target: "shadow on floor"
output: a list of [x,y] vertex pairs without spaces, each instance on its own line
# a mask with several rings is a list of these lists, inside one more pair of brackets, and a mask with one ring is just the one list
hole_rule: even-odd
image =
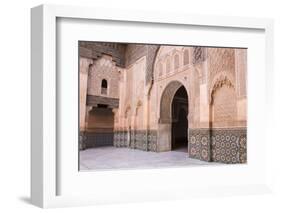
[[31,198],[29,197],[21,196],[23,197],[19,197],[19,200],[24,203],[29,204],[31,204]]

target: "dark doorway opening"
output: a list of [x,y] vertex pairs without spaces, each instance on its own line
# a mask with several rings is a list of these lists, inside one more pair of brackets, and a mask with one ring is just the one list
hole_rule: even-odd
[[108,108],[108,106],[104,104],[98,104],[98,107],[93,107],[88,116],[88,123],[86,133],[87,139],[86,144],[86,148],[100,147],[103,146],[113,146],[113,137],[114,119],[114,115],[112,111],[112,109]]
[[177,91],[174,96],[172,103],[172,150],[181,150],[187,152],[188,144],[188,134],[187,136],[188,128],[188,122],[187,118],[188,112],[188,99],[187,92],[184,86],[181,86]]

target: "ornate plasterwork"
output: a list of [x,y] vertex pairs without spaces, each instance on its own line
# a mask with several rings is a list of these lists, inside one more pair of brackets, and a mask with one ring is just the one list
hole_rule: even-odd
[[239,97],[240,98],[245,98],[247,95],[247,50],[245,49],[236,49],[235,52],[235,64],[236,76],[237,94]]
[[157,81],[162,80],[169,77],[177,72],[185,71],[187,67],[188,67],[191,60],[188,58],[188,63],[184,64],[184,53],[188,51],[187,57],[190,57],[190,51],[193,48],[187,47],[167,46],[161,46],[159,50],[155,59],[155,63],[154,67],[153,76],[154,81]]
[[206,53],[205,48],[201,47],[194,47],[193,50],[193,61],[192,59],[193,64],[197,64],[202,62],[205,61],[206,57]]
[[210,85],[211,85],[209,91],[209,103],[211,107],[211,118],[210,122],[212,122],[213,127],[223,127],[234,126],[237,119],[237,98],[236,91],[234,85],[234,79],[231,73],[225,72],[223,72],[216,75],[213,81]]
[[220,85],[213,95],[212,108],[213,106],[213,119],[212,117],[213,126],[220,126],[225,127],[229,126],[234,125],[234,123],[237,119],[237,104],[235,91],[233,87],[232,87],[230,83],[226,84],[227,83],[222,83],[224,84]]
[[209,48],[207,49],[208,55],[208,63],[209,77],[210,81],[213,81],[214,77],[219,73],[224,72],[231,73],[234,77],[235,75],[235,53],[234,49],[230,48]]
[[[87,92],[89,95],[104,96],[112,98],[119,98],[119,83],[120,73],[117,68],[115,62],[113,62],[111,57],[106,55],[101,56],[99,59],[94,61],[93,65],[90,67],[88,77],[88,85]],[[108,81],[108,85],[107,94],[103,94],[101,90],[101,83],[104,78]]]
[[105,54],[107,55],[111,55],[114,62],[116,62],[116,66],[123,67],[125,66],[125,52],[127,44],[116,43],[100,42],[80,41],[79,42],[79,56],[82,57],[88,58],[93,60],[97,60]]
[[224,85],[228,85],[226,86],[233,87],[235,90],[235,86],[233,82],[234,82],[234,78],[232,74],[226,72],[223,72],[219,73],[214,77],[212,82],[209,85],[209,103],[211,104],[213,100],[213,95],[216,91],[218,89]]
[[160,46],[156,45],[148,45],[147,54],[147,66],[145,78],[146,85],[147,85],[153,81],[154,73],[155,62],[157,53],[159,50]]

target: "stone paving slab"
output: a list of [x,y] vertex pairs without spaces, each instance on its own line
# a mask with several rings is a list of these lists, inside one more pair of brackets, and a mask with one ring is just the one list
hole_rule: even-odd
[[220,165],[218,163],[208,162],[198,160],[189,158],[187,151],[182,149],[173,151],[156,153],[157,152],[149,152],[133,149],[126,148],[104,147],[98,148],[93,148],[80,151],[80,171],[99,170],[127,169],[132,169],[161,168],[193,166]]

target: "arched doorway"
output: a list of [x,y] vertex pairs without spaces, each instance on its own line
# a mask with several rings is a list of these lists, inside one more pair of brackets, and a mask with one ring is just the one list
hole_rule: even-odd
[[188,122],[187,118],[188,110],[188,98],[187,93],[184,87],[185,86],[181,86],[176,92],[173,98],[172,105],[172,129],[171,127],[172,134],[171,149],[174,150],[181,150],[187,152],[188,141],[187,136]]
[[[188,109],[188,95],[187,91],[185,87],[181,82],[177,81],[171,81],[166,87],[163,92],[161,96],[160,103],[160,107],[158,127],[157,142],[157,151],[159,152],[166,151],[170,151],[178,146],[178,147],[182,147],[184,140],[187,153],[187,127],[188,123],[187,119]],[[179,133],[172,130],[181,131],[180,135]],[[173,110],[177,108],[177,110]]]

